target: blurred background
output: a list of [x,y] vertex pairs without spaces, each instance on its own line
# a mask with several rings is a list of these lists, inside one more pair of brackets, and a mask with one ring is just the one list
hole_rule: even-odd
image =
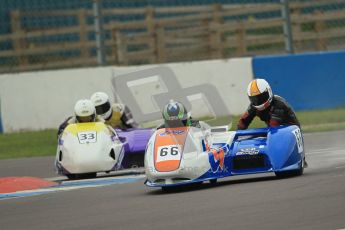
[[117,65],[130,65],[203,60],[273,54],[296,53],[319,51],[342,50],[345,45],[345,0],[339,0],[203,0],[61,0],[57,1],[39,0],[1,0],[0,5],[0,73],[92,66]]

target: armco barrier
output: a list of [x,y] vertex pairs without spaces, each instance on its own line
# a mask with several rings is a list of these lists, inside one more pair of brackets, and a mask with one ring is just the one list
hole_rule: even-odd
[[300,110],[319,109],[341,107],[345,107],[345,52],[329,52],[325,53],[315,53],[295,55],[260,57],[253,58],[253,73],[255,78],[265,78],[271,84],[274,93],[283,96],[293,106],[295,110]]

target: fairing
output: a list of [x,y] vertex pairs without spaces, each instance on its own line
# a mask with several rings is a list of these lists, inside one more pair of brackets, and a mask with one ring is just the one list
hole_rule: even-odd
[[[304,157],[303,136],[297,126],[279,126],[279,127],[244,130],[229,132],[216,133],[202,132],[194,128],[189,129],[186,142],[191,142],[200,147],[195,152],[187,153],[183,150],[180,165],[177,169],[167,172],[160,172],[155,166],[154,156],[157,148],[153,147],[159,138],[158,131],[152,136],[147,149],[145,159],[145,166],[147,178],[146,185],[151,186],[173,186],[220,178],[228,176],[272,172],[280,172],[294,170],[298,170]],[[201,136],[199,139],[195,137],[207,133],[210,135]],[[205,143],[210,144],[207,149]]]
[[84,123],[72,124],[67,127],[59,138],[55,162],[56,171],[61,175],[111,171],[129,167],[131,158],[126,157],[131,154],[141,154],[141,161],[143,161],[146,145],[152,132],[150,129],[134,129],[126,131],[117,130],[117,132],[103,123],[99,122],[94,122],[90,123]]

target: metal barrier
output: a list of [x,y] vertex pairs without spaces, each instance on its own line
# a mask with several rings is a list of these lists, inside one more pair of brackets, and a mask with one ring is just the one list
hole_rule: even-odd
[[10,16],[1,22],[4,31],[0,31],[0,73],[48,69],[105,65],[126,65],[174,62],[286,53],[302,53],[308,51],[339,50],[345,48],[345,0],[279,0],[275,1],[253,0],[235,2],[223,0],[224,4],[212,4],[212,0],[198,4],[193,1],[184,1],[183,5],[179,5],[179,1],[170,1],[170,6],[165,6],[159,1],[132,1],[94,0],[76,1],[51,1],[41,6],[28,4],[19,8],[1,3],[0,18],[5,14]]

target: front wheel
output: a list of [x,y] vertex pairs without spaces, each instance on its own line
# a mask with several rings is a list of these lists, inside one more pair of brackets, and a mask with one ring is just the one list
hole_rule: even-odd
[[71,180],[86,179],[91,179],[96,177],[97,175],[97,173],[83,173],[81,174],[67,174],[66,177]]
[[303,174],[305,165],[304,166],[305,160],[306,159],[303,159],[300,164],[300,165],[299,169],[295,170],[279,172],[275,172],[275,175],[280,178],[284,178],[297,176],[301,176]]
[[163,186],[165,187],[161,187],[161,189],[162,191],[167,193],[174,192],[176,191],[176,187],[170,186]]

